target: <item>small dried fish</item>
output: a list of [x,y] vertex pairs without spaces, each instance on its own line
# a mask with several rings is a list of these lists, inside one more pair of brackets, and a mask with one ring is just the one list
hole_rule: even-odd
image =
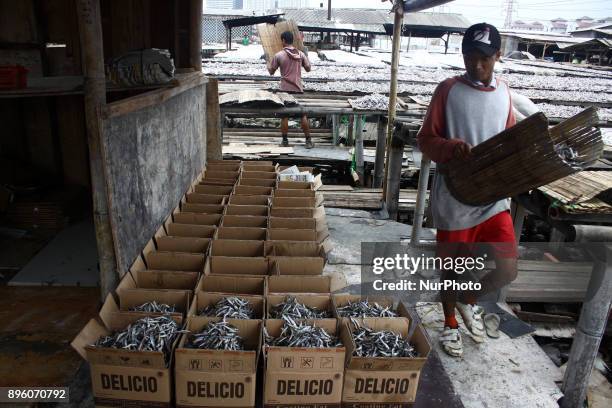
[[275,338],[269,335],[264,326],[264,339],[265,343],[271,346],[290,347],[322,348],[341,347],[342,343],[337,337],[329,334],[322,328],[315,325],[310,325],[303,322],[297,322],[290,317],[286,317],[282,326],[280,335]]
[[236,319],[253,319],[255,315],[254,309],[248,300],[238,297],[224,297],[215,304],[207,306],[199,312],[199,315],[204,316],[212,316]]
[[[388,110],[389,106],[389,97],[376,93],[364,96],[360,98],[354,99],[349,99],[349,102],[354,109],[363,110]],[[400,109],[401,107],[400,103],[396,103],[396,108]]]
[[144,317],[129,325],[125,330],[114,333],[109,336],[103,336],[97,340],[94,346],[99,347],[144,351],[160,351],[164,353],[166,362],[168,362],[172,349],[173,344],[177,337],[181,332],[177,323],[172,319],[167,316],[161,316],[157,317]]
[[185,347],[190,348],[204,349],[223,350],[244,350],[243,340],[238,334],[238,329],[224,320],[219,322],[209,322],[199,333],[191,334],[185,346]]
[[309,306],[299,303],[294,296],[286,296],[285,301],[276,305],[271,308],[270,315],[271,318],[286,319],[284,318],[303,319],[311,319],[332,318],[330,311],[320,310],[318,308]]
[[355,343],[354,355],[362,357],[404,357],[415,358],[419,355],[408,340],[404,339],[399,335],[389,330],[375,331],[361,324],[351,317],[351,322],[355,328],[352,332],[352,336]]
[[390,307],[383,307],[376,302],[370,304],[367,299],[356,302],[348,302],[348,304],[342,307],[337,308],[338,317],[397,317],[397,313],[393,311]]
[[152,313],[162,313],[167,314],[176,312],[176,308],[175,305],[170,305],[156,302],[157,301],[147,302],[141,305],[133,307],[128,310],[133,311]]

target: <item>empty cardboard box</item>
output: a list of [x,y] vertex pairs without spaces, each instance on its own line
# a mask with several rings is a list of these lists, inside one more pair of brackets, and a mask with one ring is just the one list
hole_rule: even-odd
[[206,258],[204,254],[187,253],[179,252],[154,251],[144,254],[145,258],[144,259],[148,269],[153,270],[189,271],[199,272],[203,271]]
[[202,275],[196,288],[196,292],[205,292],[242,295],[265,295],[267,290],[267,285],[266,277],[260,276],[242,276],[220,275]]
[[264,216],[250,216],[228,215],[224,215],[222,222],[222,227],[236,227],[259,228],[267,228],[268,224],[268,217]]

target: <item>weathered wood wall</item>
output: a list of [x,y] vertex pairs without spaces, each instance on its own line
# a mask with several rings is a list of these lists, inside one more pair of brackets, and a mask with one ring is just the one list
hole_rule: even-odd
[[[128,113],[112,116],[103,121],[103,139],[107,172],[107,186],[109,197],[109,207],[119,273],[123,275],[145,245],[179,201],[194,179],[204,167],[206,154],[205,117],[206,106],[205,83],[188,89],[169,99]],[[134,103],[133,97],[131,101],[120,102],[127,106]],[[145,94],[134,98],[147,98]]]

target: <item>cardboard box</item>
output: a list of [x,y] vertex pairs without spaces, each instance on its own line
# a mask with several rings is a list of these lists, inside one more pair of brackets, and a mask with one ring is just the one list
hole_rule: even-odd
[[181,203],[181,210],[184,212],[196,213],[211,214],[223,214],[225,207],[224,205],[205,204],[191,203]]
[[269,196],[245,195],[230,195],[229,205],[251,205],[264,206],[268,206],[270,197]]
[[117,292],[126,289],[138,288],[143,289],[163,289],[184,290],[193,291],[198,283],[199,276],[199,272],[147,270],[142,262],[141,269],[135,270],[131,268],[130,272],[125,274],[116,289]]
[[[330,313],[330,318],[335,318],[334,310],[332,300],[330,294],[291,294],[291,296],[294,296],[298,302],[307,306],[314,307],[322,311],[326,311]],[[273,307],[284,302],[286,298],[289,294],[267,294],[265,303],[266,309],[266,319],[276,319],[281,317],[274,317],[270,314]]]
[[316,207],[316,201],[315,197],[280,197],[274,196],[272,199],[272,207],[295,208],[312,208]]
[[244,160],[243,162],[242,160],[243,167],[246,166],[246,167],[253,166],[266,165],[271,166],[275,164],[271,161],[259,160]]
[[[313,173],[313,172],[315,168],[313,167],[296,166],[299,172],[308,172]],[[280,172],[294,166],[280,166],[278,170]]]
[[206,170],[215,171],[221,171],[228,172],[240,171],[241,169],[241,164],[239,163],[210,163],[206,166]]
[[148,269],[153,270],[189,271],[198,272],[203,271],[206,258],[204,254],[187,253],[177,252],[154,251],[145,254],[145,259],[144,259]]
[[226,186],[204,185],[194,185],[194,193],[200,194],[213,195],[219,195],[226,196],[230,195],[233,191],[233,186]]
[[248,216],[228,215],[224,215],[221,226],[226,227],[234,227],[257,228],[266,228],[268,225],[268,217],[264,216]]
[[[121,281],[125,282],[123,286],[117,288],[117,294],[119,298],[120,312],[133,313],[130,309],[152,301],[175,306],[176,310],[176,314],[186,315],[191,301],[192,289],[185,290],[171,289],[148,289],[136,287],[135,282],[129,277]],[[153,316],[162,315],[159,313],[148,313]]]
[[276,180],[267,179],[245,178],[241,178],[238,183],[238,186],[248,186],[271,187],[275,187],[276,185]]
[[206,238],[183,237],[169,236],[160,236],[155,238],[157,250],[167,252],[173,252],[206,253],[212,239]]
[[266,241],[266,253],[270,262],[270,266],[271,274],[290,275],[321,275],[323,271],[325,263],[325,254],[322,246],[315,242],[281,241]]
[[250,185],[237,185],[234,189],[234,195],[261,195],[272,196],[273,192],[272,187],[248,186]]
[[243,173],[246,172],[254,172],[252,171],[261,172],[272,172],[276,173],[278,171],[278,167],[277,165],[265,164],[260,164],[256,162],[252,163],[245,162],[243,166]]
[[287,181],[280,181],[276,184],[278,189],[297,189],[318,190],[322,186],[321,175],[314,176],[314,182]]
[[[172,359],[167,362],[162,352],[144,351],[134,351],[117,349],[103,348],[92,346],[99,338],[123,329],[143,316],[136,313],[121,313],[113,299],[110,293],[97,319],[92,318],[70,344],[90,365],[92,388],[96,406],[128,406],[132,407],[171,406],[173,394],[171,368],[173,364]],[[183,321],[182,316],[171,316],[182,327]],[[173,346],[173,351],[180,340],[179,336]]]
[[196,292],[205,292],[231,294],[242,295],[265,295],[267,289],[266,282],[266,278],[262,276],[242,276],[220,275],[202,275],[196,288]]
[[181,224],[205,225],[214,226],[219,226],[221,222],[222,216],[221,214],[205,214],[201,213],[181,212],[173,214],[173,219],[174,223]]
[[265,314],[265,305],[264,296],[258,295],[240,295],[205,292],[197,292],[191,303],[188,313],[189,316],[198,316],[200,311],[207,307],[215,304],[224,298],[232,296],[237,296],[248,301],[251,305],[255,314],[254,319],[263,319]]
[[276,229],[309,229],[316,230],[316,220],[313,218],[289,218],[273,217],[269,217],[269,228]]
[[315,229],[274,229],[272,228],[268,230],[268,240],[283,240],[306,241],[316,241],[317,235]]
[[196,204],[203,204],[222,205],[226,204],[226,200],[229,195],[204,194],[202,194],[195,192],[193,193],[189,193],[185,195],[186,202]]
[[216,230],[216,226],[206,225],[198,225],[175,223],[174,221],[173,223],[169,223],[166,227],[167,234],[170,236],[183,237],[208,238],[213,238],[215,234]]
[[204,268],[204,274],[211,274],[234,275],[246,275],[265,276],[269,274],[269,263],[267,258],[263,257],[242,257],[220,256],[211,256],[207,261]]
[[[177,406],[212,407],[254,407],[257,388],[256,375],[261,344],[262,320],[235,320],[229,319],[228,323],[236,327],[244,341],[246,351],[205,350],[188,348],[183,347],[190,335],[184,334],[175,353],[176,363],[175,368],[176,402]],[[191,317],[187,324],[187,330],[196,333],[200,331],[211,321],[219,321],[219,318]]]
[[267,230],[264,228],[256,228],[234,227],[220,227],[217,231],[216,239],[220,239],[243,240],[265,240],[267,237]]
[[[420,355],[416,358],[369,358],[353,356],[354,345],[348,320],[341,323],[341,335],[346,348],[346,367],[342,400],[342,405],[348,407],[370,407],[389,406],[398,407],[409,406],[415,401],[421,372],[431,349],[430,343],[421,325],[416,326],[410,341]],[[400,334],[404,338],[408,338],[410,324],[410,320],[403,317],[397,318],[367,318],[358,320],[374,330],[389,330]]]
[[[222,239],[212,240],[211,249],[211,256],[240,257],[261,257],[265,256],[265,244],[263,240],[256,241],[238,240]],[[286,247],[280,246],[279,252],[281,251]]]
[[317,214],[317,208],[309,207],[311,208],[298,208],[276,207],[271,207],[269,214],[271,217],[288,218],[314,218]]
[[315,198],[318,193],[316,191],[308,189],[277,189],[273,192],[275,197],[284,197],[305,198]]
[[231,186],[233,187],[236,182],[235,180],[227,179],[223,179],[205,178],[200,181],[200,185],[204,185],[223,186]]
[[[346,350],[344,346],[332,348],[319,349],[295,347],[280,347],[264,345],[264,398],[263,403],[265,407],[281,406],[285,407],[298,406],[303,407],[330,406],[340,406],[342,394],[344,367],[344,362]],[[323,319],[306,322],[324,328],[331,336],[337,333],[337,321],[333,319]],[[271,319],[265,321],[265,326],[269,335],[277,337],[280,333],[283,324],[283,320]]]
[[204,172],[202,180],[211,179],[222,179],[236,181],[240,175],[240,170],[230,171],[221,171],[208,169]]
[[341,288],[336,281],[330,276],[292,276],[272,275],[268,277],[268,290],[267,294],[289,294],[300,293],[323,294],[327,294],[339,289]]
[[268,216],[269,207],[264,205],[231,205],[231,204],[226,207],[225,211],[225,215],[237,215],[260,216]]
[[277,173],[273,171],[272,172],[258,171],[252,171],[246,170],[250,168],[246,167],[248,168],[243,169],[242,176],[244,178],[266,179],[271,180],[276,180],[277,176]]

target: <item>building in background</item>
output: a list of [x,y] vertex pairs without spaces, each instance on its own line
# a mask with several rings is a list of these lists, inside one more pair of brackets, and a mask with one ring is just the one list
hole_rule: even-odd
[[229,10],[233,9],[236,10],[243,9],[243,0],[206,0],[206,9],[225,10]]

